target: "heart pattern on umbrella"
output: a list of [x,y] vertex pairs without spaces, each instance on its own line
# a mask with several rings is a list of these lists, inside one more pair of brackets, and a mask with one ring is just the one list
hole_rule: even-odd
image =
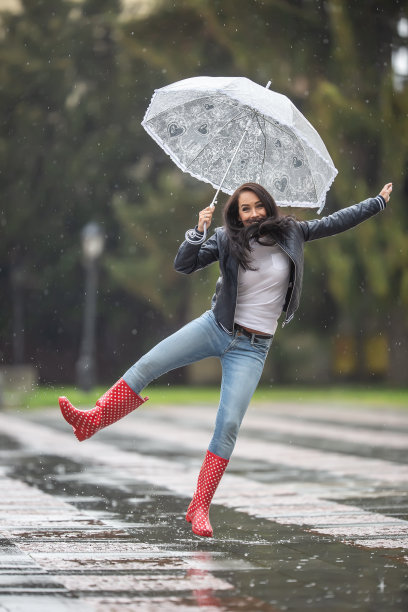
[[177,125],[176,123],[171,123],[170,125],[169,123],[168,129],[170,137],[175,137],[181,135],[185,132],[185,128],[182,127]]
[[276,189],[282,193],[284,192],[287,187],[288,183],[288,181],[287,177],[283,177],[280,179],[275,179],[273,184]]

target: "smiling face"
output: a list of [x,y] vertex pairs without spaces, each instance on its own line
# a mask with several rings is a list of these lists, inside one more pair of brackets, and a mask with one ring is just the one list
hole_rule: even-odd
[[238,200],[238,214],[239,218],[245,227],[246,227],[267,217],[267,212],[265,206],[254,191],[246,190],[240,193]]

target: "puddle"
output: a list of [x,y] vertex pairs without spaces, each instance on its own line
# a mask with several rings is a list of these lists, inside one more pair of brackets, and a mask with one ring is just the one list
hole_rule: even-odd
[[[205,539],[194,536],[184,518],[186,499],[149,483],[135,483],[127,476],[118,479],[115,468],[81,465],[60,457],[28,457],[22,454],[19,460],[14,457],[8,474],[46,493],[50,506],[64,504],[60,516],[47,514],[45,502],[36,515],[30,515],[28,504],[20,516],[10,516],[9,539],[43,571],[47,571],[47,580],[27,576],[9,577],[0,586],[0,608],[13,587],[28,596],[36,589],[46,595],[48,589],[57,594],[60,602],[63,592],[75,598],[86,606],[87,602],[98,611],[129,609],[128,604],[139,605],[142,611],[157,602],[163,602],[163,610],[204,607],[222,610],[304,611],[331,610],[338,612],[368,608],[385,612],[401,612],[406,601],[408,578],[406,567],[397,562],[398,551],[385,558],[386,553],[346,546],[332,537],[309,533],[300,527],[275,523],[215,504],[210,513],[216,538]],[[291,495],[281,495],[282,500],[291,500]]]

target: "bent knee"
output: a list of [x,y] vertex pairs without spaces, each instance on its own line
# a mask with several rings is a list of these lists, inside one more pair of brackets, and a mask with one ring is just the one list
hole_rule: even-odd
[[145,359],[143,357],[137,362],[125,373],[124,378],[127,381],[131,381],[135,387],[136,386],[141,389],[148,385],[151,381],[155,379],[157,376],[154,366],[150,361]]

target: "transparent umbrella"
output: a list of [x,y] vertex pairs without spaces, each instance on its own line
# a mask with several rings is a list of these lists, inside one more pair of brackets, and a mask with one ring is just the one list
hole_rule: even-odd
[[319,134],[287,97],[269,89],[269,84],[263,87],[244,77],[195,77],[180,81],[156,90],[142,123],[143,127],[181,169],[200,180],[210,183],[217,191],[211,204],[215,205],[220,189],[229,195],[244,182],[256,182],[261,184],[272,194],[278,206],[314,207],[323,210],[326,195],[337,173],[330,156]]

